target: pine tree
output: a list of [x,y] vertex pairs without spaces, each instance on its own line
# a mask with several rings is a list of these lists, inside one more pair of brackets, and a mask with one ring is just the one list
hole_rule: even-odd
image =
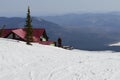
[[33,31],[31,23],[32,21],[30,14],[30,8],[28,6],[28,10],[27,15],[25,28],[26,34],[25,39],[26,37],[26,44],[31,45],[31,43],[29,43],[33,41]]

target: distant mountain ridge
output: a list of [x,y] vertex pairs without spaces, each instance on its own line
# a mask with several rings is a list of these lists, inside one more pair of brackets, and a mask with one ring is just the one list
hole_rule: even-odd
[[69,14],[58,16],[51,16],[41,17],[44,19],[58,24],[64,26],[81,27],[79,26],[84,27],[95,27],[93,26],[98,27],[114,27],[112,26],[117,27],[119,27],[120,25],[120,13],[118,12],[112,12],[110,13],[91,13],[77,14]]
[[[0,17],[0,25],[3,26],[1,25],[6,25],[6,28],[19,28],[24,27],[26,19],[27,18],[15,17],[10,18],[4,17]],[[55,27],[53,28],[58,27],[56,28],[61,27],[57,24],[53,23],[49,21],[43,20],[45,19],[40,19],[39,17],[39,19],[35,17],[32,17],[32,22],[33,28],[41,28],[39,27],[47,28],[48,26],[52,28]]]

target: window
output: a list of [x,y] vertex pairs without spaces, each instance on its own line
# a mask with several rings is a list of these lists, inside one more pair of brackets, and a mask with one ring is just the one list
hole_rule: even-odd
[[46,41],[46,38],[44,37],[42,36],[44,35],[40,36],[40,41]]
[[13,33],[12,33],[6,38],[13,39]]

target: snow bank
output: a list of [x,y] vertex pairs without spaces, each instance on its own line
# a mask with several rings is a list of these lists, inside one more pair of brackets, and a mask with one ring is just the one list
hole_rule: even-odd
[[112,44],[108,45],[110,46],[120,46],[120,42]]
[[71,51],[62,49],[60,48],[49,46],[37,44],[35,43],[31,46],[27,45],[23,42],[14,40],[0,38],[0,80],[120,80],[119,73],[120,75],[120,54],[118,53],[113,53],[110,51],[96,52],[98,51],[89,51],[75,50]]

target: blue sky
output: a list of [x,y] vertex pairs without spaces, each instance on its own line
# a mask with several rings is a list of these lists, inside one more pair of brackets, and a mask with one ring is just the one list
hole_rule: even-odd
[[60,14],[73,13],[77,13],[82,11],[83,12],[107,12],[116,11],[120,11],[120,0],[0,0],[0,16],[26,16],[27,6],[30,5],[31,11],[31,15],[36,16],[43,15]]

